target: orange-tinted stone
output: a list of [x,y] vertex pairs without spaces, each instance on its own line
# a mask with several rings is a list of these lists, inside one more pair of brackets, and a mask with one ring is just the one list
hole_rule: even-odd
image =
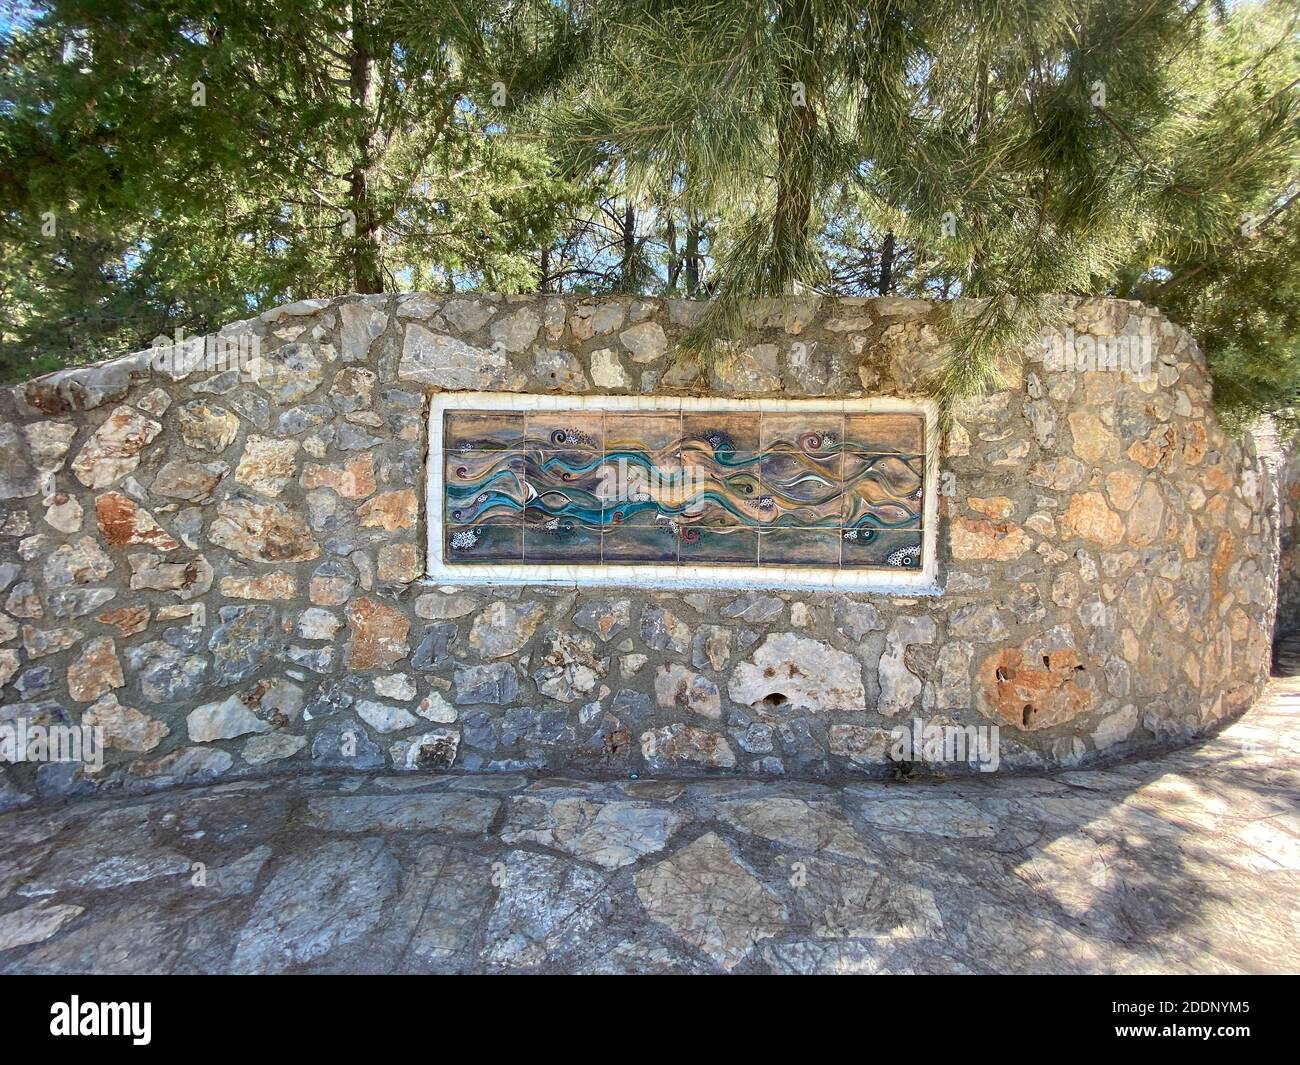
[[149,606],[134,606],[130,607],[122,607],[97,615],[95,619],[99,623],[116,628],[122,636],[133,635],[145,629],[149,623],[151,612]]
[[1065,723],[1091,710],[1094,702],[1094,694],[1077,683],[1076,674],[1081,664],[1077,651],[1072,648],[1050,650],[1032,661],[1023,648],[1010,648],[988,657],[981,666],[980,681],[984,712],[1021,731],[1032,731]]
[[95,505],[97,519],[101,535],[110,546],[119,547],[134,545],[145,545],[161,551],[169,551],[180,547],[179,543],[157,523],[151,514],[126,495],[115,491],[101,494],[96,498]]
[[405,658],[409,651],[408,639],[410,623],[408,618],[395,609],[370,598],[361,598],[350,603],[345,611],[351,633],[346,654],[346,666],[355,669],[386,668]]
[[376,488],[373,454],[366,453],[356,457],[340,466],[331,466],[308,463],[304,469],[302,481],[304,488],[309,490],[321,488],[331,489],[344,498],[351,499],[367,498]]
[[414,489],[402,489],[383,493],[375,497],[359,508],[358,514],[361,525],[367,527],[378,527],[390,531],[413,527],[417,517],[417,499]]
[[986,559],[996,561],[1011,561],[1019,558],[1030,546],[1029,537],[1020,526],[1009,522],[989,522],[958,517],[951,522],[950,539],[954,559]]
[[72,699],[81,702],[91,702],[110,691],[123,686],[125,682],[114,642],[110,637],[98,637],[87,642],[80,656],[69,665],[67,672],[68,691]]

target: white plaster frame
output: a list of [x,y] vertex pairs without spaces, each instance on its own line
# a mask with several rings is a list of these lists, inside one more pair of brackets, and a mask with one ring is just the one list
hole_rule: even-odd
[[[442,392],[431,395],[426,462],[427,580],[442,585],[508,584],[591,585],[655,589],[710,589],[834,590],[916,596],[938,594],[937,572],[938,477],[935,459],[937,442],[937,407],[933,401],[882,397],[859,399],[734,399],[691,397]],[[918,570],[736,565],[687,566],[656,564],[449,563],[444,556],[443,517],[443,412],[449,408],[458,410],[511,411],[582,410],[607,411],[766,411],[776,413],[855,413],[866,412],[923,414],[928,464],[923,500],[922,568]]]

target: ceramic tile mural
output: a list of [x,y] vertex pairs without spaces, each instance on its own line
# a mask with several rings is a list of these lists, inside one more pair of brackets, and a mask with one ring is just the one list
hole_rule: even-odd
[[920,413],[612,410],[446,410],[442,414],[443,547],[446,563],[646,564],[921,569],[925,462],[924,419]]

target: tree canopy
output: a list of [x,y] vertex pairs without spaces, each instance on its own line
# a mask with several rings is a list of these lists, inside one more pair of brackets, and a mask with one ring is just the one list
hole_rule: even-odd
[[0,131],[0,373],[22,374],[123,349],[180,325],[192,333],[286,299],[353,291],[485,289],[694,295],[711,301],[687,353],[706,358],[736,333],[744,299],[810,290],[832,294],[894,293],[942,299],[949,358],[933,389],[944,400],[978,391],[996,377],[999,355],[1051,321],[1054,292],[1143,298],[1190,328],[1211,359],[1220,407],[1233,418],[1293,411],[1300,386],[1300,259],[1293,206],[1300,187],[1300,7],[1293,0],[1216,4],[1195,0],[602,0],[295,0],[272,2],[56,0],[22,9],[1,24]]

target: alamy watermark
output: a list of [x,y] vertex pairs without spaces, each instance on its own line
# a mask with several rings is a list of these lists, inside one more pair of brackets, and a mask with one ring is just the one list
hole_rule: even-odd
[[51,1036],[92,1036],[131,1037],[133,1045],[142,1046],[151,1043],[151,1002],[84,1002],[74,994],[69,1001],[54,1002],[50,1008],[51,1018],[49,1028]]
[[171,338],[161,335],[152,340],[151,368],[176,380],[198,371],[216,374],[231,370],[237,370],[243,383],[255,383],[256,377],[252,364],[261,354],[261,338],[253,334],[196,336],[187,338],[179,326]]
[[684,465],[675,471],[663,471],[657,466],[647,467],[620,457],[617,462],[606,462],[598,471],[599,482],[595,493],[606,503],[617,503],[679,500],[685,502],[698,499],[704,492],[709,474],[705,468],[691,464]]
[[895,762],[953,763],[966,764],[976,768],[981,772],[996,772],[1000,765],[1000,726],[942,724],[936,723],[926,724],[921,718],[914,718],[910,725],[896,726],[890,730],[889,758]]
[[43,725],[31,723],[28,718],[23,717],[0,723],[0,761],[11,763],[28,762],[75,762],[84,764],[97,771],[103,767],[104,755],[104,731],[101,726]]
[[1128,372],[1135,380],[1144,380],[1151,375],[1153,368],[1153,344],[1150,336],[1127,336],[1100,338],[1085,334],[1076,334],[1072,328],[1067,328],[1062,332],[1055,332],[1044,339],[1044,368],[1050,372]]

